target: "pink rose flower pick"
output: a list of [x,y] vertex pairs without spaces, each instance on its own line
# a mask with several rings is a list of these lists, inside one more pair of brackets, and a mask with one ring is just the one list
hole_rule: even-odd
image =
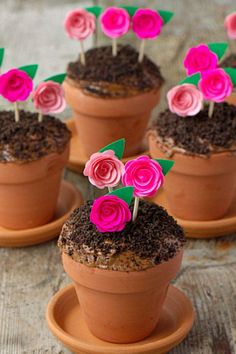
[[66,102],[64,96],[64,91],[62,87],[59,83],[51,81],[46,81],[48,82],[43,82],[39,84],[35,90],[33,92],[33,99],[35,108],[44,114],[51,113],[58,113],[62,112],[65,108],[66,106]]
[[216,102],[223,102],[227,96],[228,97],[231,94],[233,89],[233,85],[230,76],[222,69],[214,69],[214,70],[203,72],[201,76],[201,79],[198,84],[201,91],[203,93],[204,99]]
[[225,27],[227,31],[228,37],[232,39],[236,39],[236,12],[233,12],[233,13],[227,16],[224,23]]
[[153,196],[156,192],[162,185],[164,181],[164,176],[162,172],[162,169],[159,163],[152,159],[147,156],[141,156],[136,159],[129,161],[125,164],[125,171],[122,178],[122,183],[126,186],[134,186],[134,197],[146,197]]
[[77,9],[69,12],[66,17],[64,23],[64,27],[67,34],[71,39],[80,40],[84,40],[94,32],[96,27],[96,20],[95,16],[91,13],[83,9]]
[[132,28],[136,35],[139,39],[154,39],[161,33],[162,27],[164,23],[162,18],[157,11],[150,9],[145,9],[147,8],[143,9],[138,9],[135,13],[132,19]]
[[182,84],[184,85],[179,85],[172,88],[167,94],[167,98],[170,111],[182,117],[193,116],[197,114],[202,109],[203,105],[203,94],[197,89],[195,85],[191,84]]
[[116,157],[113,150],[108,150],[92,154],[90,158],[87,162],[85,166],[84,173],[85,176],[88,176],[90,183],[100,189],[107,187],[114,187],[118,185],[124,172],[124,166],[122,162]]
[[105,10],[102,14],[100,18],[102,31],[109,37],[114,39],[119,37],[125,34],[129,31],[130,27],[130,17],[128,13],[125,9],[114,7],[110,7]]
[[12,69],[7,72],[1,75],[0,78],[0,94],[9,101],[11,102],[24,101],[28,98],[33,88],[33,81],[29,75],[25,72],[17,69]]
[[203,44],[200,44],[200,45],[189,49],[184,60],[184,66],[186,69],[187,75],[191,75],[195,73],[213,69],[217,68],[218,62],[218,58],[216,54],[209,49],[207,45]]
[[94,201],[91,212],[90,217],[90,221],[95,224],[98,230],[103,233],[106,232],[115,232],[122,231],[125,227],[126,223],[131,220],[131,213],[128,204],[124,200],[117,197],[113,195],[107,195],[99,198]]

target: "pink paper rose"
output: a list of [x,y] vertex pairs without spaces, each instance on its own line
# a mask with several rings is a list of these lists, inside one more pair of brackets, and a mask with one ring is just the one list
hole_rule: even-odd
[[167,98],[170,111],[182,117],[190,116],[194,116],[202,109],[203,105],[203,96],[201,92],[197,89],[195,85],[191,84],[182,84],[184,85],[179,85],[172,88],[167,94]]
[[88,176],[90,183],[101,189],[107,187],[114,187],[118,185],[121,179],[122,175],[124,171],[124,166],[122,162],[116,157],[113,150],[107,150],[107,151],[95,153],[91,155],[90,159],[87,162],[85,166],[84,173],[85,176]]
[[91,13],[83,9],[75,9],[77,10],[73,10],[68,13],[64,22],[64,27],[67,34],[71,39],[79,40],[83,40],[85,39],[95,31],[96,25],[96,20],[95,16]]
[[201,80],[199,82],[199,87],[203,94],[204,98],[204,99],[209,100],[216,102],[223,102],[227,96],[228,97],[231,94],[233,89],[233,85],[230,76],[222,69],[214,69],[214,70],[203,72],[201,76]]
[[218,63],[218,58],[216,54],[209,49],[207,45],[201,44],[199,46],[195,47],[189,49],[184,60],[184,66],[188,75],[191,75],[195,73],[204,71],[214,69],[217,67]]
[[236,12],[233,12],[233,13],[227,16],[224,24],[227,31],[228,37],[232,39],[236,39]]
[[100,18],[102,31],[109,37],[112,38],[117,38],[127,33],[130,27],[130,17],[128,13],[125,9],[114,7],[110,7],[105,10],[102,14]]
[[164,181],[164,176],[162,172],[162,169],[159,163],[152,159],[147,156],[141,156],[136,159],[129,161],[125,164],[125,172],[122,178],[122,183],[126,186],[134,186],[134,197],[144,197],[153,196],[156,192],[162,185]]
[[125,228],[125,224],[131,220],[131,213],[128,204],[123,200],[113,195],[107,195],[99,198],[94,201],[90,215],[90,221],[95,224],[99,232],[116,232],[121,231]]
[[132,19],[132,24],[133,22],[132,28],[135,33],[139,39],[154,39],[161,33],[162,27],[164,24],[164,22],[162,18],[157,11],[150,9],[138,9],[135,13]]
[[7,72],[1,75],[0,78],[0,94],[9,101],[12,102],[21,101],[25,101],[29,96],[33,88],[33,82],[31,78],[26,72],[16,69],[12,69]]
[[65,108],[66,106],[66,102],[64,96],[64,91],[61,85],[58,83],[51,81],[46,81],[48,82],[43,82],[39,84],[35,90],[33,92],[33,99],[35,108],[40,111],[44,114],[50,113],[58,113],[62,112]]

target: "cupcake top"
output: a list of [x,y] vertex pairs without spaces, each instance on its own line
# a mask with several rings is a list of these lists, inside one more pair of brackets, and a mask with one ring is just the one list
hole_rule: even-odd
[[132,47],[128,45],[120,46],[119,44],[118,49],[117,56],[111,56],[112,50],[111,46],[105,46],[91,49],[86,52],[86,65],[81,64],[79,60],[75,62],[69,63],[67,70],[68,79],[72,79],[86,94],[102,97],[124,97],[136,95],[141,93],[159,89],[164,81],[158,66],[145,56],[142,62],[138,62],[138,52]]

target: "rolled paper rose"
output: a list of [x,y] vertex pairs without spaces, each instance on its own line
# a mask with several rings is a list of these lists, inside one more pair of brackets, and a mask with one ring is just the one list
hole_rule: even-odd
[[129,31],[130,27],[130,17],[128,13],[125,9],[114,7],[110,7],[105,10],[102,14],[100,18],[101,27],[103,32],[109,37],[114,39],[119,37],[125,34]]
[[71,39],[79,40],[83,40],[85,39],[95,31],[96,25],[96,20],[95,16],[91,13],[83,9],[77,9],[69,12],[66,17],[64,23],[64,27],[67,34]]
[[225,98],[231,95],[233,89],[233,85],[230,76],[222,69],[215,69],[210,71],[204,72],[201,74],[201,78],[198,85],[200,89],[203,94],[204,99],[216,102],[222,102],[226,99]]
[[199,46],[195,47],[189,49],[184,60],[184,66],[188,75],[191,75],[195,73],[213,69],[217,68],[218,62],[218,58],[216,54],[209,49],[207,45],[201,44]]
[[233,13],[227,16],[224,23],[225,27],[227,31],[228,37],[232,39],[236,39],[236,12],[233,12]]
[[107,187],[114,187],[118,185],[124,172],[124,166],[122,162],[116,157],[113,150],[108,150],[92,154],[89,160],[86,164],[83,172],[85,176],[88,176],[90,183],[97,187],[101,189]]
[[44,114],[50,113],[58,113],[62,112],[65,108],[66,106],[66,102],[64,96],[64,91],[61,85],[58,83],[51,81],[46,81],[48,82],[43,82],[39,84],[35,90],[33,92],[33,100],[35,108]]
[[131,220],[131,213],[128,204],[124,200],[117,197],[113,195],[107,195],[99,198],[94,201],[90,215],[90,221],[95,224],[99,232],[115,232],[122,231],[125,227],[126,223]]
[[0,95],[1,95],[9,101],[11,102],[24,101],[28,98],[33,88],[33,82],[31,78],[26,72],[16,69],[12,69],[7,72],[1,75],[0,78]]
[[182,117],[193,116],[197,114],[202,109],[203,105],[203,94],[197,89],[195,85],[191,84],[182,84],[184,85],[179,85],[172,88],[167,94],[167,98],[170,111]]
[[150,9],[138,9],[135,13],[132,19],[132,29],[139,39],[154,39],[161,33],[162,27],[164,24],[164,22],[162,18],[157,11]]
[[162,185],[164,181],[164,176],[162,172],[162,169],[159,163],[152,159],[147,156],[141,156],[136,159],[128,161],[125,165],[125,171],[122,178],[122,183],[126,186],[134,186],[134,197],[148,197],[153,196],[156,192]]

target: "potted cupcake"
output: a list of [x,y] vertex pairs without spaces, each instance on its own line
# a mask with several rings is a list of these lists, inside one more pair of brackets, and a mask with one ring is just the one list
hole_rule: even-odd
[[193,74],[168,92],[167,96],[169,108],[158,116],[154,122],[149,132],[149,143],[151,156],[171,157],[175,161],[175,165],[169,175],[168,180],[164,187],[170,210],[175,216],[182,219],[203,221],[222,218],[228,211],[235,195],[236,189],[236,107],[225,102],[226,98],[230,96],[236,81],[236,69],[230,68],[226,69],[218,68],[216,58],[208,45],[201,45],[189,51],[185,59],[184,64],[188,72]]
[[[66,101],[72,109],[81,145],[87,157],[112,141],[125,137],[126,141],[125,157],[134,155],[142,152],[144,147],[143,142],[145,131],[148,124],[151,112],[159,101],[161,88],[164,81],[158,66],[154,63],[144,54],[146,41],[157,38],[160,34],[164,24],[170,20],[173,14],[169,12],[130,7],[126,8],[110,7],[102,12],[98,20],[105,35],[112,39],[112,45],[93,48],[84,53],[83,43],[86,38],[96,31],[96,18],[90,9],[77,9],[68,13],[64,24],[67,35],[72,39],[79,40],[81,47],[81,54],[77,61],[69,63],[67,70],[67,77],[64,83]],[[116,41],[131,29],[140,40],[141,45],[139,52],[129,45],[118,45]]]
[[[31,65],[12,69],[0,75],[0,95],[14,105],[14,111],[0,111],[0,225],[6,228],[18,230],[33,228],[48,223],[53,218],[57,202],[63,169],[67,163],[69,151],[70,133],[67,128],[61,121],[47,114],[61,112],[65,107],[65,101],[61,83],[66,75],[57,75],[41,83],[33,90],[33,79],[37,70],[37,65]],[[31,95],[33,96],[34,104],[38,112],[34,113],[19,109],[19,103],[28,99]]]
[[[176,275],[180,268],[185,240],[183,230],[169,214],[161,207],[140,198],[153,196],[164,181],[164,176],[173,165],[172,161],[152,159],[146,156],[142,156],[129,162],[124,166],[120,159],[122,155],[121,142],[117,142],[92,155],[86,165],[84,173],[92,184],[99,188],[109,188],[109,193],[93,201],[89,201],[80,208],[75,210],[63,227],[58,244],[62,254],[62,259],[65,270],[74,283],[84,319],[90,331],[97,337],[103,340],[115,343],[129,343],[138,341],[150,335],[158,323],[162,307],[165,300],[170,282]],[[121,179],[124,187],[116,188]]]

